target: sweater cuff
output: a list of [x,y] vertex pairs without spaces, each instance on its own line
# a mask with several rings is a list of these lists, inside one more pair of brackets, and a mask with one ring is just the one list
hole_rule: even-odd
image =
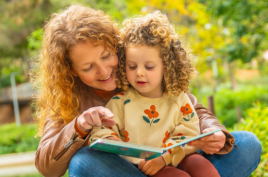
[[164,152],[166,153],[162,154],[162,158],[163,157],[166,164],[167,167],[172,161],[172,157],[170,153],[168,152]]
[[89,133],[89,131],[85,132],[81,130],[77,124],[77,118],[75,121],[75,129],[77,133],[80,133],[78,134],[82,137],[80,138],[85,138]]

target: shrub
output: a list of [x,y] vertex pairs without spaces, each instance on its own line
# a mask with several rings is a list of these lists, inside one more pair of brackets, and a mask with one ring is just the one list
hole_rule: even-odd
[[259,177],[268,176],[268,108],[267,106],[263,104],[258,103],[254,106],[256,107],[251,108],[246,111],[247,115],[246,114],[246,119],[242,119],[241,123],[235,125],[233,129],[229,130],[231,131],[235,131],[242,130],[249,131],[255,134],[258,138],[259,139],[262,146],[263,150],[262,149],[261,161],[259,165],[255,171],[250,175],[253,177]]
[[215,95],[214,100],[215,109],[215,113],[217,117],[220,121],[222,123],[227,127],[233,127],[234,124],[238,122],[237,116],[236,107],[239,107],[241,111],[242,117],[246,117],[246,110],[251,107],[253,107],[253,104],[257,102],[258,101],[268,106],[268,88],[266,87],[259,87],[247,86],[249,87],[244,87],[241,89],[234,90],[226,89],[222,89],[218,91]]
[[1,133],[0,140],[0,154],[16,153],[21,152],[34,151],[38,148],[39,139],[34,138],[34,137],[37,132],[37,126],[34,124],[23,124],[19,127],[17,127],[15,123],[10,123],[12,124],[7,124],[0,126],[0,135]]

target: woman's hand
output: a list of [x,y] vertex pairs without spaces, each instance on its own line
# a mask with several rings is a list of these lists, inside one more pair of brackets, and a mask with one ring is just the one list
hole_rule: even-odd
[[154,159],[147,161],[146,161],[143,159],[139,162],[138,167],[145,175],[149,175],[151,176],[155,174],[161,169],[165,166],[165,162],[163,158],[163,157],[159,156],[161,157],[158,157]]
[[[187,145],[196,146],[201,149],[201,150],[207,154],[212,154],[216,153],[221,149],[223,148],[226,141],[226,137],[224,133],[222,131],[218,131],[213,134],[200,138],[202,139],[192,141],[188,143],[187,144]],[[203,133],[206,133],[218,129],[216,128],[208,128],[204,130],[203,129]]]
[[115,136],[108,136],[110,137],[106,137],[105,139],[117,141],[119,141],[123,142],[121,139]]
[[85,132],[89,129],[92,129],[93,126],[97,126],[99,127],[104,125],[105,126],[111,126],[115,125],[115,121],[111,119],[114,117],[114,116],[112,112],[108,109],[104,107],[100,106],[98,107],[92,107],[82,113],[77,119],[77,124],[80,129]]

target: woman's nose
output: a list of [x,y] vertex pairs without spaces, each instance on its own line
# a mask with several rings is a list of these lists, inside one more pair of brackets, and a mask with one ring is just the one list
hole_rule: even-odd
[[102,65],[99,65],[98,69],[98,73],[101,75],[105,77],[111,73],[108,73],[108,67],[104,65],[100,64]]

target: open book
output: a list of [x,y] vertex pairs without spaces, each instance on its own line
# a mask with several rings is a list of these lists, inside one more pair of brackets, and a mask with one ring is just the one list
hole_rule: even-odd
[[189,142],[200,138],[214,133],[218,131],[221,131],[221,129],[216,129],[216,130],[202,134],[175,144],[166,148],[159,148],[150,146],[134,144],[125,142],[111,140],[105,139],[99,139],[97,140],[88,147],[90,148],[102,151],[116,154],[121,155],[134,157],[149,160],[160,156],[168,150],[174,148],[178,146],[183,146],[187,143]]

